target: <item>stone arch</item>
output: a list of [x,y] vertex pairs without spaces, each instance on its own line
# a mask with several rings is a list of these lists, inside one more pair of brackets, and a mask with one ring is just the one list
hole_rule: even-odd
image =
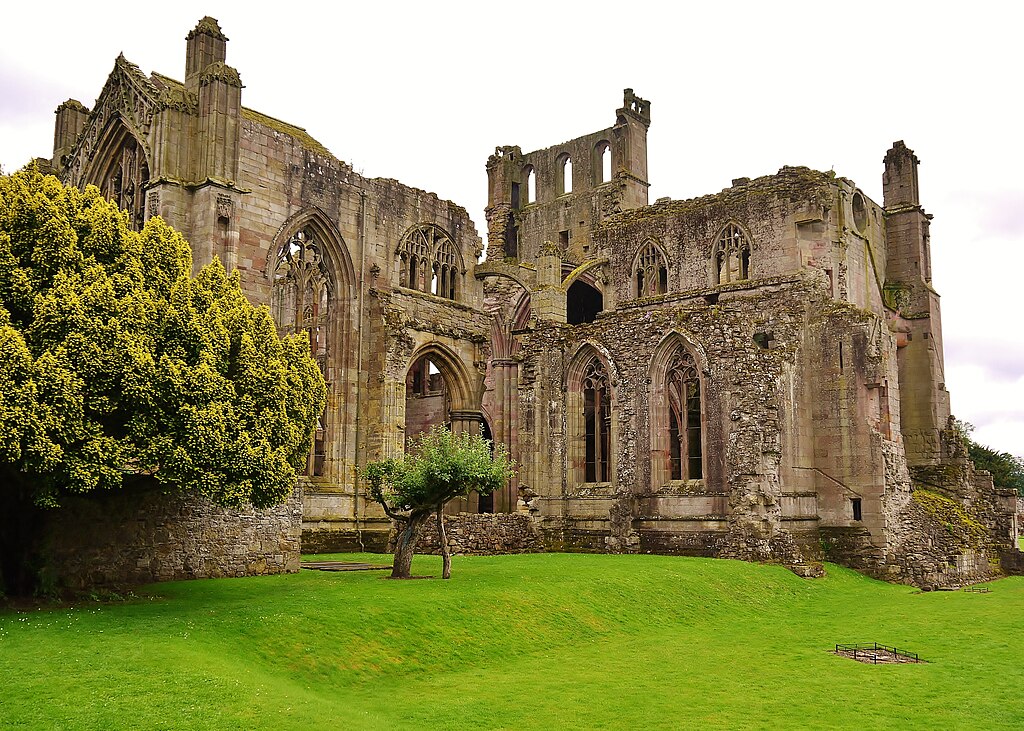
[[693,339],[673,330],[664,337],[654,351],[649,371],[648,422],[650,453],[650,490],[655,491],[672,480],[704,479],[706,458],[706,358]]
[[151,170],[149,153],[143,136],[139,134],[120,115],[116,114],[110,118],[97,139],[90,162],[82,178],[82,183],[96,185],[105,197],[113,201],[120,208],[128,212],[131,226],[140,231],[145,221],[145,198]]
[[615,397],[618,375],[613,362],[606,349],[590,340],[580,345],[569,360],[564,373],[566,427],[566,470],[571,486],[593,483],[614,483],[616,470],[615,449],[618,427],[614,414]]
[[355,285],[356,276],[351,255],[341,233],[325,212],[315,206],[303,209],[289,217],[278,229],[272,241],[272,249],[267,258],[265,276],[271,277],[277,264],[277,260],[285,245],[296,232],[303,229],[310,229],[322,244],[331,266],[331,274],[339,291],[348,297]]
[[343,408],[343,395],[355,387],[354,369],[356,326],[352,295],[355,279],[350,255],[343,239],[335,226],[321,209],[309,208],[294,214],[278,229],[268,253],[265,274],[270,281],[270,301],[272,313],[281,334],[306,332],[310,340],[311,351],[327,382],[328,398],[324,413],[319,420],[307,473],[312,477],[328,477],[335,471],[335,464],[349,452],[349,441],[354,414]]
[[451,412],[481,415],[482,378],[476,369],[466,364],[460,356],[447,346],[436,341],[417,347],[409,357],[406,372],[418,361],[425,356],[429,356],[431,361],[435,363],[440,371],[451,396]]

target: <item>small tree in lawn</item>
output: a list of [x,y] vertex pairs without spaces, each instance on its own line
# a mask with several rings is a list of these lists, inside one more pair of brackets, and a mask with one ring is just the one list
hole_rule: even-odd
[[513,474],[513,465],[500,445],[492,455],[490,442],[478,435],[452,433],[446,426],[437,426],[414,439],[407,455],[403,459],[373,462],[366,466],[364,474],[368,482],[371,496],[382,505],[387,515],[399,525],[391,578],[409,578],[413,556],[421,530],[435,512],[443,560],[443,579],[450,579],[450,555],[445,532],[443,511],[445,504],[454,498],[468,495],[473,490],[484,496],[505,485]]

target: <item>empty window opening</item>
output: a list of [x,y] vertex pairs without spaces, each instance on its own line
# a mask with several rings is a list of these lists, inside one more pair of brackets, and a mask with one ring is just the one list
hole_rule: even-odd
[[578,280],[569,287],[567,294],[567,323],[574,324],[590,323],[594,321],[603,308],[603,297],[600,291],[586,283]]
[[456,299],[462,272],[461,257],[452,240],[442,229],[430,224],[424,224],[410,231],[402,241],[396,253],[400,260],[400,285],[416,290],[430,293],[449,299]]
[[844,368],[843,344],[840,340],[838,347],[839,368],[841,372]]
[[514,258],[518,256],[519,227],[516,223],[515,216],[510,213],[507,218],[506,222],[504,238],[504,252],[505,256]]
[[667,293],[668,276],[666,259],[662,251],[653,241],[649,241],[639,250],[635,264],[635,276],[636,290],[633,294],[637,297],[645,297],[663,294]]
[[444,377],[436,364],[427,356],[422,356],[411,366],[406,379],[405,422],[405,433],[408,440],[428,430],[433,426],[449,421],[449,401]]
[[597,143],[594,148],[593,161],[594,180],[596,185],[602,184],[611,180],[611,148],[608,141],[604,140]]
[[564,194],[572,192],[572,163],[571,159],[568,155],[564,155],[559,158],[557,166],[558,171],[557,180],[559,187],[558,194]]
[[862,520],[862,498],[852,498],[851,503],[853,515],[853,520],[858,521]]
[[749,239],[741,227],[734,223],[730,223],[722,231],[718,238],[713,251],[713,284],[721,284],[744,280],[750,278],[751,254],[751,247]]
[[564,248],[568,247],[571,237],[570,230],[559,231],[559,244]]
[[529,166],[526,170],[526,179],[527,183],[526,188],[526,203],[528,204],[536,201],[536,175],[533,167]]
[[689,352],[680,348],[670,363],[666,376],[665,388],[668,401],[670,480],[689,480],[702,479],[701,386],[695,363]]
[[610,399],[607,374],[600,360],[595,357],[588,366],[583,379],[585,466],[585,482],[609,482],[610,429],[611,419]]
[[769,349],[774,341],[774,337],[772,333],[768,332],[758,332],[753,335],[753,340],[761,349]]
[[[310,228],[295,233],[280,249],[274,274],[274,286],[271,305],[278,331],[281,335],[307,333],[311,353],[330,387],[329,372],[327,365],[330,346],[328,339],[328,323],[333,311],[333,286],[321,243]],[[326,412],[318,417],[313,447],[304,471],[306,475],[320,476],[324,474],[326,459],[327,423]]]

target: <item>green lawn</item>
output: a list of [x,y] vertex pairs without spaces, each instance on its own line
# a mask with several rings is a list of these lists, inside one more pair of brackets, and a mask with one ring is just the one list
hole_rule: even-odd
[[[908,587],[887,585],[830,565],[827,579],[803,580],[783,569],[735,562],[666,557],[544,554],[519,556],[454,558],[453,580],[387,581],[381,572],[303,572],[298,575],[156,584],[137,602],[0,614],[0,728],[51,729],[402,729],[944,728],[1017,729],[1024,727],[1024,578],[994,582],[991,594],[919,593]],[[920,653],[928,665],[868,666],[829,654],[836,641],[889,643]],[[440,573],[439,558],[417,557],[414,571]]]

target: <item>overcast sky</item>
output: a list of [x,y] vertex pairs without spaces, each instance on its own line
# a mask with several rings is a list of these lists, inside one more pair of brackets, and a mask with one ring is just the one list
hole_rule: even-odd
[[933,283],[942,296],[947,383],[955,415],[976,425],[976,440],[1019,455],[1024,454],[1024,342],[1019,317],[1024,236],[1024,146],[1021,142],[1021,7],[1020,3],[802,2],[699,3],[603,2],[395,2],[318,4],[244,2],[100,3],[79,1],[5,3],[0,34],[0,166],[9,171],[52,151],[53,111],[62,100],[73,97],[91,107],[120,51],[144,70],[184,78],[184,37],[204,14],[216,17],[229,39],[227,61],[242,73],[244,105],[304,127],[337,156],[368,176],[392,177],[463,204],[483,233],[487,158],[496,145],[517,144],[528,152],[612,125],[625,86],[653,103],[648,155],[652,197],[686,198],[719,191],[734,178],[771,174],[784,165],[805,165],[849,177],[880,204],[883,155],[893,141],[902,139],[919,155],[922,204],[935,217],[932,228]]

